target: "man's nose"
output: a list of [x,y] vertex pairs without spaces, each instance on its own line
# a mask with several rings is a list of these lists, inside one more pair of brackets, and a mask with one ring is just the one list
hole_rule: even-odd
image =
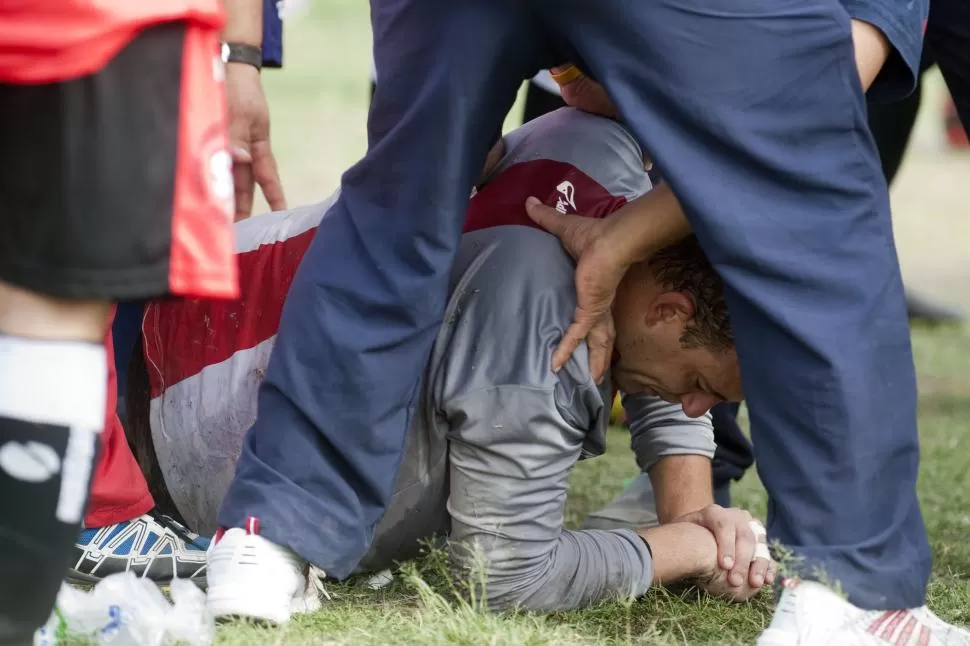
[[713,396],[705,393],[692,393],[683,396],[681,399],[682,407],[686,415],[691,418],[696,418],[702,416],[712,408],[717,403],[717,399]]

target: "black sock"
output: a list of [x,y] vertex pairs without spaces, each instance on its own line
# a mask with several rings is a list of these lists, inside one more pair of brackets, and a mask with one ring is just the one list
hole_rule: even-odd
[[0,335],[0,645],[32,644],[34,631],[48,620],[68,564],[69,555],[80,530],[97,450],[98,436],[104,424],[106,379],[105,353],[101,346],[88,343],[36,341]]

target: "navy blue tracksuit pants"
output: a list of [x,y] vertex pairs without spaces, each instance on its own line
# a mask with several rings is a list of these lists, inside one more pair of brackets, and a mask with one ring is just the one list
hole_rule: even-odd
[[970,133],[970,4],[963,0],[931,0],[925,38],[926,52],[938,65],[953,99],[960,119],[965,129]]
[[371,0],[379,85],[368,120],[369,151],[342,179],[340,199],[323,223],[291,286],[276,347],[259,396],[259,416],[244,445],[236,476],[220,512],[220,525],[240,527],[248,515],[259,516],[264,536],[291,548],[337,578],[349,574],[364,553],[392,489],[422,372],[442,318],[449,269],[458,242],[470,188],[522,80],[541,67],[573,59],[598,78],[677,194],[702,245],[724,278],[751,415],[757,464],[770,497],[768,530],[800,556],[807,575],[820,567],[861,606],[874,609],[922,605],[931,559],[915,490],[918,461],[915,383],[899,268],[892,235],[887,191],[866,119],[865,104],[854,63],[849,16],[835,0],[730,0],[712,5],[701,0]]

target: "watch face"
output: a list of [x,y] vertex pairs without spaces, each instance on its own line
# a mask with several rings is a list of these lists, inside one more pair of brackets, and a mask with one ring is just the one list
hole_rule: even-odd
[[223,63],[227,63],[229,58],[230,50],[228,43],[222,43],[221,48],[221,58]]

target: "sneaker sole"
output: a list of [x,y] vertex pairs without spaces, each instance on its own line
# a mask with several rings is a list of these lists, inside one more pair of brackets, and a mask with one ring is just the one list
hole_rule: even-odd
[[221,594],[219,589],[210,588],[206,600],[206,607],[216,620],[224,621],[241,620],[260,621],[278,625],[286,624],[291,618],[289,604],[275,611],[266,612],[266,606],[251,598],[242,598],[234,594],[235,590],[229,590]]

